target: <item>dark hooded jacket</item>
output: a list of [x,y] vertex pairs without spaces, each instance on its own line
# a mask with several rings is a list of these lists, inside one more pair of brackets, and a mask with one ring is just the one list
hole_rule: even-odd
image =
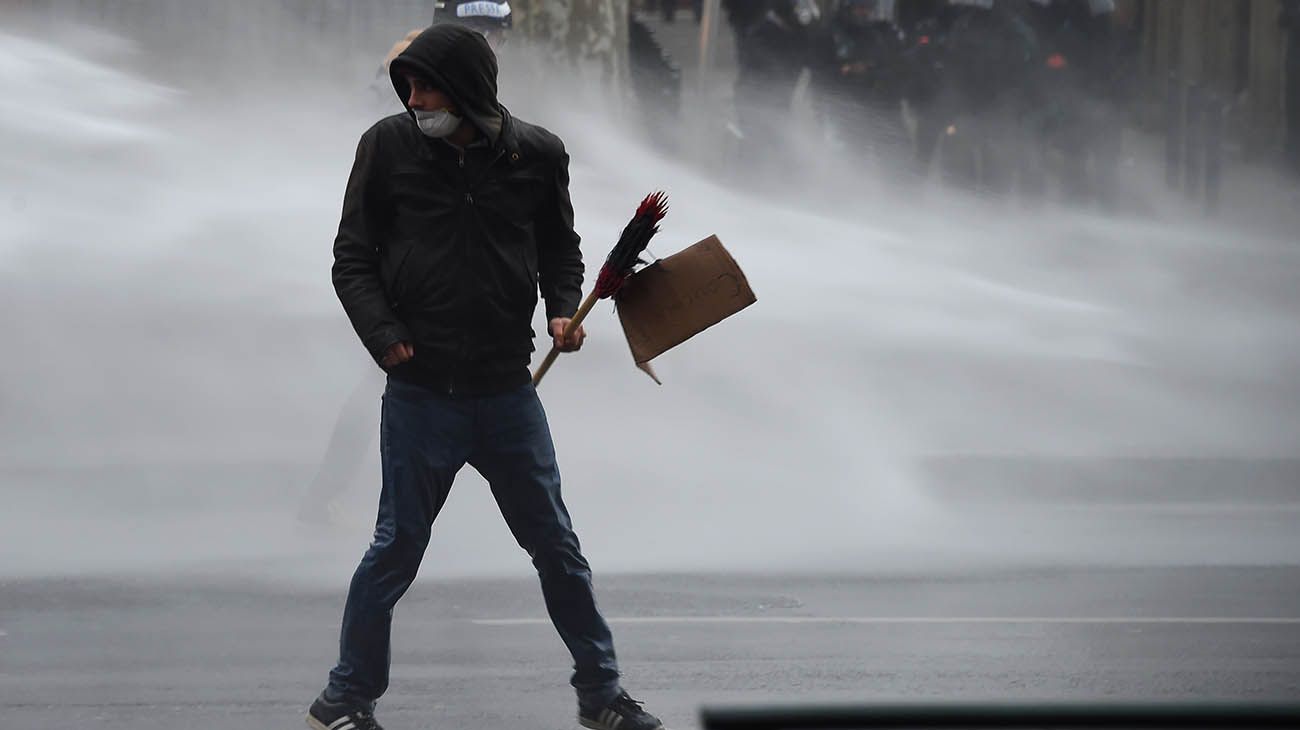
[[390,369],[390,375],[450,394],[489,394],[527,383],[534,334],[531,324],[540,288],[548,318],[572,316],[578,307],[584,270],[568,190],[568,157],[560,139],[546,130],[514,118],[496,99],[497,60],[482,36],[463,27],[449,24],[428,27],[389,66],[395,89],[404,102],[410,97],[405,73],[422,76],[454,99],[462,115],[480,131],[479,141],[463,149],[422,135],[410,111],[381,120],[362,135],[347,188],[334,252],[333,283],[356,332],[377,363],[391,345],[405,340],[414,346],[414,359]]

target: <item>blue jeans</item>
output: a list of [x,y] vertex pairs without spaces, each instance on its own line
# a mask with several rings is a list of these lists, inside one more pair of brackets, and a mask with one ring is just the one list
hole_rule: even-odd
[[338,665],[331,671],[325,697],[330,701],[369,706],[385,692],[389,680],[391,611],[413,581],[430,537],[432,524],[444,504],[456,474],[467,462],[485,477],[511,532],[536,566],[549,616],[573,658],[575,671],[571,680],[582,707],[603,707],[621,691],[611,632],[595,604],[590,572],[562,499],[555,453],[544,410],[531,383],[498,395],[455,398],[390,377],[382,401],[381,430],[382,489],[374,539],[352,578],[343,618]]

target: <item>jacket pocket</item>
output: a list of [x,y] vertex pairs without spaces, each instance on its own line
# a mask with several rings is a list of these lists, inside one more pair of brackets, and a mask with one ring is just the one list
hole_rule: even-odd
[[530,228],[542,199],[543,186],[541,177],[529,172],[520,172],[483,182],[474,197],[492,214],[507,221],[517,228]]

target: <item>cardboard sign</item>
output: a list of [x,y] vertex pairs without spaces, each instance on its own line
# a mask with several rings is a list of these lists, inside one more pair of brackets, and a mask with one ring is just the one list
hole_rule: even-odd
[[616,296],[617,309],[628,342],[637,366],[661,384],[648,361],[756,302],[756,298],[740,268],[716,236],[711,236],[674,255],[651,264],[629,277]]

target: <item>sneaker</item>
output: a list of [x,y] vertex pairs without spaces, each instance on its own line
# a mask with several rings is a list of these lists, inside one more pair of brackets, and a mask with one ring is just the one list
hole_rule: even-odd
[[595,730],[663,730],[663,726],[659,719],[644,711],[640,702],[634,700],[624,691],[615,700],[605,707],[594,711],[580,710],[578,720],[583,727]]
[[351,706],[341,703],[330,703],[322,697],[318,697],[310,707],[306,720],[307,725],[314,730],[383,730],[374,717],[372,710]]

